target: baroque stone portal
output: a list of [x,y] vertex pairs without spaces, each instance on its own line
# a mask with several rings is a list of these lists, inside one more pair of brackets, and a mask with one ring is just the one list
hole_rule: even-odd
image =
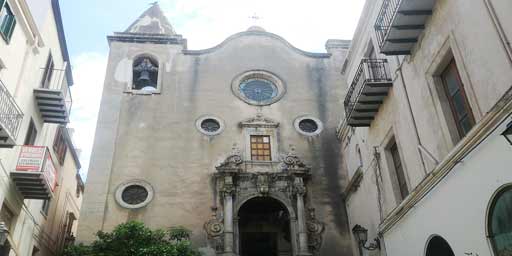
[[321,247],[324,224],[316,219],[313,208],[306,208],[304,196],[307,192],[307,183],[310,177],[310,168],[304,164],[300,158],[293,153],[281,157],[278,168],[273,167],[277,163],[266,163],[269,171],[262,171],[261,166],[256,173],[250,166],[255,163],[249,161],[245,161],[240,150],[234,149],[224,162],[216,167],[217,172],[213,176],[218,196],[215,203],[221,207],[213,207],[212,219],[206,222],[205,228],[211,244],[216,250],[218,255],[246,256],[259,255],[275,256],[294,255],[301,256],[315,254]]

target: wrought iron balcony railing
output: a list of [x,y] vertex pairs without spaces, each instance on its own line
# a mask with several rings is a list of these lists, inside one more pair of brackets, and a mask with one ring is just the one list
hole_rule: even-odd
[[12,147],[16,144],[16,140],[19,130],[21,122],[23,118],[23,114],[21,110],[16,103],[14,99],[2,82],[0,80],[0,147]]
[[431,14],[436,0],[383,0],[381,7],[374,26],[378,42],[382,53],[388,55],[408,55],[418,40],[425,27],[428,18]]
[[344,102],[347,124],[351,126],[369,126],[374,117],[392,85],[392,81],[389,70],[387,60],[383,59],[362,59],[356,72],[352,83],[348,91]]

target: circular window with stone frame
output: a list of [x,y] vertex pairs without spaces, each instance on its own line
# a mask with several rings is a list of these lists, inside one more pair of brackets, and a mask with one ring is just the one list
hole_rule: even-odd
[[150,203],[153,198],[154,194],[153,188],[148,182],[139,180],[132,181],[126,182],[118,186],[116,191],[115,196],[116,201],[121,207],[129,209],[136,209],[144,207]]
[[321,133],[323,129],[323,124],[319,119],[309,116],[303,116],[295,119],[294,124],[295,129],[301,134],[307,136],[313,136],[317,135]]
[[286,91],[286,87],[283,81],[276,75],[270,72],[261,70],[254,70],[245,72],[239,75],[233,80],[231,85],[232,91],[238,98],[251,105],[261,106],[270,105],[280,100],[284,95]]
[[221,119],[214,116],[204,116],[196,120],[196,128],[202,133],[208,136],[214,136],[220,134],[224,129],[224,123]]

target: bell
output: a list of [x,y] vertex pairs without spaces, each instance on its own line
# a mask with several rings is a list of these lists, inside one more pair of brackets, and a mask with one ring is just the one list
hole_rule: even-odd
[[135,71],[139,71],[141,73],[140,74],[135,83],[139,89],[150,86],[151,87],[155,87],[155,85],[150,76],[152,72],[157,72],[158,69],[155,67],[153,65],[149,60],[150,59],[144,59],[139,65],[134,68]]

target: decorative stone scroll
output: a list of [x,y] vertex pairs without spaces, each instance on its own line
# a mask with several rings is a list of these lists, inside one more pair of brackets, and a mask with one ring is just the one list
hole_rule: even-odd
[[309,173],[310,169],[295,153],[294,149],[291,145],[291,152],[286,155],[286,156],[282,157],[282,167],[283,171],[285,171],[297,173],[305,173],[303,174]]
[[323,234],[325,230],[325,223],[321,222],[316,219],[315,209],[313,208],[308,208],[308,216],[306,224],[307,228],[308,236],[308,246],[310,250],[314,252],[318,252],[320,249],[322,244],[323,238]]
[[224,248],[223,245],[223,240],[222,236],[224,232],[224,225],[221,220],[220,221],[217,217],[217,207],[212,207],[212,218],[205,223],[203,227],[205,231],[207,234],[208,239],[213,248],[218,252],[222,252]]
[[241,166],[243,163],[243,159],[241,151],[237,148],[235,143],[235,145],[233,145],[233,149],[229,156],[220,164],[215,168],[220,172],[237,172],[241,171]]

